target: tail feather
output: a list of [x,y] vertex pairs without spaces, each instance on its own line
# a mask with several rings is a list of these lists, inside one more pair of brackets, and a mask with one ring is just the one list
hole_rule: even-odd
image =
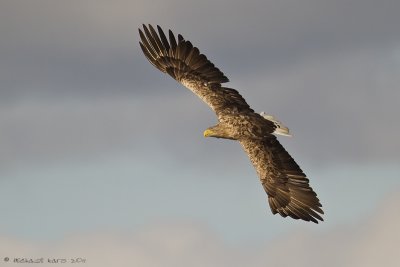
[[264,113],[266,112],[261,112],[260,115],[267,120],[268,120],[274,123],[276,127],[275,131],[272,133],[279,135],[290,137],[292,137],[292,136],[289,131],[289,128],[287,127],[281,122],[271,115]]

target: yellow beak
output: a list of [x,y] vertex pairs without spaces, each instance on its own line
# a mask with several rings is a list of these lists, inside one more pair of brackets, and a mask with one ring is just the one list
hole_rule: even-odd
[[210,129],[206,129],[203,134],[205,138],[206,137],[207,137],[213,134],[213,133]]

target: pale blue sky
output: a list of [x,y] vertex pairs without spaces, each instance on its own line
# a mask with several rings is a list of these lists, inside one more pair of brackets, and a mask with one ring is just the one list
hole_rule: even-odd
[[[1,225],[3,234],[35,240],[56,240],[75,232],[90,232],[96,230],[134,231],[148,224],[165,221],[197,221],[210,227],[234,244],[254,240],[259,241],[274,238],[287,231],[304,227],[314,230],[327,229],[343,224],[351,224],[368,215],[378,206],[386,194],[399,189],[400,183],[398,178],[399,168],[393,165],[369,166],[363,165],[335,167],[331,170],[327,169],[317,169],[309,171],[309,176],[313,178],[313,186],[320,196],[326,211],[325,222],[318,226],[301,222],[284,220],[280,217],[271,215],[263,192],[251,166],[245,161],[232,166],[205,170],[200,167],[181,167],[179,162],[164,161],[164,155],[139,159],[130,154],[90,162],[70,164],[58,164],[44,168],[29,168],[23,171],[16,171],[7,175],[0,190],[0,208],[3,214]],[[163,162],[156,168],[147,162]]]

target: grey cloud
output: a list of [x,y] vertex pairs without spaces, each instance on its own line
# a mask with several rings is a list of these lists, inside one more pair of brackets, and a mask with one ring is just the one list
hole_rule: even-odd
[[[182,93],[157,96],[150,96],[126,97],[119,95],[112,97],[100,97],[90,100],[66,99],[62,101],[36,100],[23,101],[18,104],[2,105],[0,111],[0,126],[2,130],[0,136],[0,169],[17,167],[18,165],[30,163],[44,164],[55,161],[86,160],[114,154],[129,153],[132,157],[152,153],[157,154],[166,152],[170,157],[175,157],[184,160],[189,154],[193,157],[203,158],[201,151],[207,150],[203,146],[205,142],[202,133],[205,128],[212,125],[216,120],[214,114],[198,99],[193,97],[191,93],[180,88],[165,88],[182,92]],[[184,111],[185,116],[181,116]]]
[[[193,151],[212,151],[222,156],[225,151],[239,151],[229,144],[221,144],[221,149],[214,148],[213,141],[202,143],[193,137],[193,133],[201,134],[205,127],[214,124],[215,118],[207,108],[175,82],[153,68],[145,59],[138,46],[137,27],[144,22],[156,23],[183,34],[213,60],[233,81],[226,86],[237,88],[257,111],[265,111],[275,115],[293,130],[295,137],[291,140],[282,140],[293,154],[327,163],[331,160],[348,161],[397,160],[400,146],[396,134],[399,130],[396,117],[398,113],[399,55],[399,1],[316,1],[312,0],[267,2],[263,1],[229,1],[202,1],[189,3],[176,0],[149,3],[145,1],[70,1],[66,2],[40,1],[30,2],[2,1],[0,11],[0,81],[1,129],[0,142],[4,148],[0,154],[5,163],[34,158],[73,155],[90,155],[120,150],[137,144],[137,126],[147,132],[142,138],[169,152],[183,146]],[[157,119],[158,126],[148,122]],[[177,158],[182,157],[182,153],[175,153]]]
[[[145,135],[149,140],[168,122],[157,119],[157,111],[150,113],[152,103],[163,109],[162,101],[169,103],[166,99],[157,101],[155,97],[148,101],[137,99],[125,99],[118,97],[113,99],[109,98],[90,101],[71,100],[62,102],[58,101],[54,102],[30,102],[3,108],[0,117],[0,123],[2,130],[0,141],[2,148],[0,153],[3,164],[8,165],[14,162],[36,160],[62,159],[79,156],[84,157],[97,154],[123,150],[127,148],[131,149],[140,144],[141,136]],[[157,122],[151,123],[156,118]]]
[[396,134],[400,129],[398,123],[394,123],[397,115],[400,111],[397,101],[400,97],[397,87],[400,81],[400,62],[396,54],[396,49],[378,53],[371,50],[363,50],[355,54],[346,54],[331,58],[311,58],[307,61],[284,71],[266,73],[264,78],[259,80],[246,96],[256,109],[276,113],[293,130],[295,143],[300,145],[310,152],[310,156],[316,159],[328,159],[332,157],[339,157],[344,161],[351,159],[352,161],[395,160],[400,146]]
[[[218,158],[222,158],[242,152],[237,144],[221,140],[203,140],[202,131],[216,122],[216,118],[210,109],[187,90],[172,80],[151,68],[148,70],[161,79],[165,78],[163,85],[150,82],[155,87],[160,86],[162,93],[138,93],[134,95],[116,92],[112,95],[101,94],[89,100],[86,96],[79,99],[68,97],[52,99],[36,97],[13,104],[2,105],[0,119],[1,134],[0,141],[2,148],[0,152],[3,164],[38,159],[74,158],[78,156],[91,157],[100,154],[129,150],[136,153],[138,144],[143,150],[154,151],[163,150],[182,162],[188,157],[195,157],[199,160],[212,160],[204,155],[211,154]],[[394,161],[398,158],[399,143],[396,134],[400,131],[396,116],[400,112],[396,101],[400,96],[396,88],[400,76],[398,64],[393,52],[371,55],[369,49],[357,55],[339,57],[335,59],[313,59],[283,71],[279,71],[264,75],[258,73],[243,80],[235,85],[256,111],[265,111],[273,114],[289,126],[295,136],[291,139],[280,138],[294,157],[300,156],[316,164],[329,164],[332,160],[340,162],[373,161],[377,162]],[[227,157],[232,160],[245,157]]]
[[229,5],[223,1],[205,1],[189,3],[175,0],[148,3],[144,1],[85,1],[71,1],[60,3],[52,1],[42,1],[28,2],[8,1],[2,2],[1,15],[1,68],[2,94],[7,94],[8,98],[18,99],[32,92],[45,95],[70,94],[78,95],[119,92],[137,94],[136,90],[130,90],[133,84],[142,85],[153,79],[159,79],[157,75],[146,71],[146,62],[137,44],[138,38],[136,28],[143,23],[157,23],[180,33],[191,40],[219,66],[238,81],[242,75],[257,71],[261,66],[271,71],[282,66],[290,66],[315,54],[319,56],[357,50],[363,47],[373,47],[381,51],[398,43],[400,34],[398,26],[400,22],[396,12],[400,7],[398,1],[385,0],[376,5],[376,1],[316,1],[312,0],[276,2],[252,1],[244,3],[240,1],[229,1]]

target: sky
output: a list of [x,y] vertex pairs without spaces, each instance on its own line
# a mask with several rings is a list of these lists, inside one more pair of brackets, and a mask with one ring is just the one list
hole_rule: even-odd
[[[400,2],[396,0],[358,0],[208,1],[141,1],[100,1],[0,0],[0,213],[0,266],[12,266],[14,258],[45,259],[65,259],[70,266],[73,258],[86,259],[85,266],[289,266],[395,266],[397,254],[395,248],[400,241],[400,215],[398,211],[400,187],[399,123],[400,77]],[[203,130],[216,123],[216,117],[210,109],[188,90],[150,64],[140,51],[138,29],[143,23],[157,25],[181,34],[199,48],[231,81],[226,86],[237,89],[255,110],[272,114],[290,128],[293,138],[278,138],[307,175],[323,206],[325,221],[317,225],[271,214],[265,193],[248,158],[236,142],[202,137]]]

